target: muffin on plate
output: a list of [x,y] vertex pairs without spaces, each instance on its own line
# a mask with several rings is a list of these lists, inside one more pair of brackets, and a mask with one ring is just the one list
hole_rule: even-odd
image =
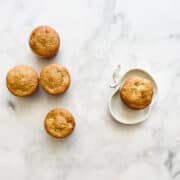
[[46,66],[41,70],[40,77],[40,84],[42,87],[48,94],[55,95],[63,94],[69,87],[70,83],[70,76],[68,70],[64,67],[57,64],[51,64]]
[[6,79],[6,84],[8,89],[13,95],[22,97],[29,96],[36,92],[36,91],[38,87],[38,76],[36,72],[32,67],[24,65],[18,65],[20,66],[16,66],[10,70],[7,74]]
[[49,135],[50,135],[56,138],[64,138],[70,135],[74,129],[75,125],[75,120],[72,114],[68,111],[64,109],[58,108],[57,109],[51,110],[47,115],[44,121],[44,125],[45,129]]
[[153,94],[153,85],[151,81],[147,79],[139,77],[130,77],[132,78],[128,78],[124,83],[121,89],[120,90],[120,96],[125,105],[132,109],[134,109],[138,110],[146,108],[152,102]]
[[52,28],[48,26],[40,26],[38,27],[32,31],[29,41],[29,45],[33,52],[38,55],[45,58],[49,58],[55,56],[58,51],[58,50],[60,46],[60,38],[57,32]]

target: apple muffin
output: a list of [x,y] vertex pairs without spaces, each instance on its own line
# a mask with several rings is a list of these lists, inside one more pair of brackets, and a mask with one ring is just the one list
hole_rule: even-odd
[[75,125],[75,120],[73,116],[70,112],[66,110],[61,108],[57,108],[50,111],[47,115],[44,121],[44,125],[45,129],[49,135],[50,135],[56,138],[64,138],[70,135],[74,129]]
[[57,32],[52,28],[48,26],[40,26],[38,27],[32,31],[32,32],[29,39],[29,45],[33,52],[38,55],[45,58],[49,58],[55,56],[57,53],[60,46],[60,38]]
[[145,108],[151,103],[153,95],[153,85],[151,81],[147,79],[139,77],[132,77],[128,79],[127,79],[124,83],[121,89],[120,90],[120,96],[125,105],[132,109],[140,110]]
[[16,66],[10,70],[7,74],[6,79],[6,84],[8,89],[13,95],[22,97],[29,96],[36,92],[36,91],[38,87],[38,76],[36,72],[32,67],[25,65],[18,65],[20,66]]

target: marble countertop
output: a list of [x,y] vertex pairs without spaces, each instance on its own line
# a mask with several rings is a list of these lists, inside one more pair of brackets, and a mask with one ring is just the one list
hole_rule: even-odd
[[[7,180],[60,180],[90,180],[95,179],[102,180],[180,180],[180,175],[180,43],[180,0],[153,0],[149,1],[139,0],[56,0],[49,1],[41,0],[33,0],[29,1],[21,0],[1,0],[0,5],[0,54],[1,58],[0,63],[0,170],[0,179]],[[141,124],[133,126],[122,125],[113,120],[108,110],[107,102],[112,90],[108,87],[112,80],[112,73],[118,63],[125,70],[136,67],[145,69],[156,79],[159,89],[159,100],[149,119]],[[19,64],[31,65],[38,71],[48,63],[59,63],[68,68],[72,78],[72,83],[67,93],[58,97],[53,97],[46,94],[40,89],[37,94],[29,98],[18,98],[11,95],[4,84],[7,71],[12,67]],[[36,57],[28,47],[28,38],[33,28],[41,24],[49,25],[55,28],[60,34],[62,42],[61,50],[53,60],[43,60]],[[73,135],[62,141],[49,137],[44,130],[43,121],[47,111],[57,107],[63,107],[69,109],[75,116],[77,125]]]

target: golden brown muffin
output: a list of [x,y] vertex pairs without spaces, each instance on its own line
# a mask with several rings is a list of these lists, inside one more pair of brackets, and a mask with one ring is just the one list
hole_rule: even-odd
[[47,132],[47,133],[56,138],[64,138],[70,135],[72,132],[75,126],[75,120],[72,114],[68,111],[67,110],[58,108],[59,109],[55,109],[49,112],[46,117],[44,122],[44,126]]
[[51,64],[46,66],[41,70],[40,77],[40,83],[42,87],[48,94],[55,95],[63,94],[69,87],[70,83],[70,77],[69,73],[67,69],[59,65],[55,64]]
[[38,86],[38,76],[35,70],[31,67],[24,65],[18,65],[20,66],[16,66],[13,68],[7,73],[6,80],[7,87],[12,94],[16,96],[24,97],[25,96],[29,96],[31,95],[37,90]]
[[60,46],[60,39],[58,34],[53,28],[46,26],[40,26],[33,30],[33,31],[30,36],[29,43],[30,46],[34,53],[42,57],[48,58],[53,57],[57,53]]
[[139,77],[133,77],[128,79],[127,79],[123,85],[120,91],[120,96],[123,102],[130,108],[139,110],[145,108],[151,103],[153,95],[153,85],[151,81],[150,80]]

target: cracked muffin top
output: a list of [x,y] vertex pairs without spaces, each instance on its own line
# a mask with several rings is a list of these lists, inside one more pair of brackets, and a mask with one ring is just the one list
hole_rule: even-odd
[[145,108],[151,103],[153,95],[153,85],[151,81],[147,79],[139,77],[133,77],[128,79],[127,79],[120,90],[120,96],[125,105],[129,107],[130,108],[139,110]]
[[56,138],[64,138],[70,135],[72,132],[75,126],[75,120],[72,114],[68,111],[64,109],[58,108],[59,109],[55,109],[49,112],[46,117],[44,123],[45,128],[48,134]]

